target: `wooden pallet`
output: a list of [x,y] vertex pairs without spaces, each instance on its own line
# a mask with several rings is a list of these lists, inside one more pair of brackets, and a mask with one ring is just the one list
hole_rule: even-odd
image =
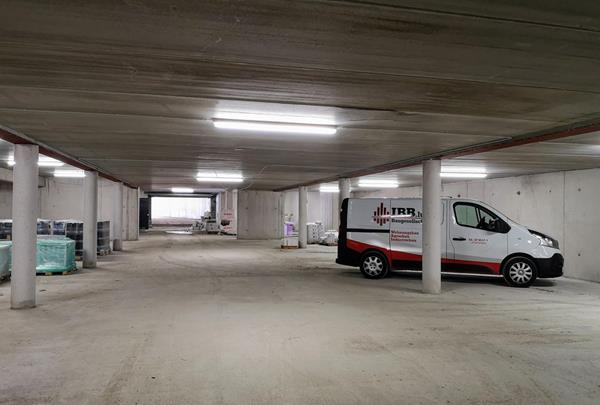
[[298,246],[290,245],[281,245],[281,249],[298,249]]
[[51,276],[66,275],[70,275],[76,272],[78,270],[76,269],[72,269],[74,270],[59,272],[37,272],[36,275],[45,276]]

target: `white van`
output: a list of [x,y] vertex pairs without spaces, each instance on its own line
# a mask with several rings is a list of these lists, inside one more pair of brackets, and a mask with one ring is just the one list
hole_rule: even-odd
[[[556,240],[539,232],[534,231],[516,223],[484,203],[472,200],[442,198],[442,271],[448,273],[490,275],[502,276],[509,285],[516,287],[529,287],[537,277],[544,278],[561,277],[563,270],[564,260]],[[422,199],[390,199],[368,198],[364,199],[345,199],[342,204],[337,263],[358,267],[366,278],[375,279],[383,278],[392,270],[420,270],[422,259]]]

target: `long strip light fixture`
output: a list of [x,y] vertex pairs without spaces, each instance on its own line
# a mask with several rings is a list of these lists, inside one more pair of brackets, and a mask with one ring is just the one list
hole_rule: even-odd
[[205,182],[228,183],[239,183],[244,181],[243,176],[235,174],[236,175],[226,174],[213,174],[199,173],[195,179],[199,182]]
[[319,191],[323,193],[339,193],[339,188],[337,185],[323,184],[321,185],[320,186]]
[[193,193],[194,191],[195,190],[191,188],[181,187],[174,187],[170,189],[172,193]]
[[487,172],[484,168],[472,167],[443,167],[440,174],[442,178],[459,178],[468,179],[487,178]]
[[397,180],[385,179],[359,179],[358,186],[362,188],[396,188],[400,185]]
[[337,129],[335,126],[292,123],[259,121],[243,120],[217,119],[212,120],[214,127],[220,129],[241,130],[250,131],[298,134],[321,135],[336,135]]
[[[38,159],[38,166],[41,167],[59,167],[64,166],[64,163],[56,159],[48,157],[42,156],[41,155]],[[6,163],[10,166],[14,166],[15,162],[14,157],[10,156]]]
[[66,169],[58,170],[58,169],[54,171],[54,177],[67,178],[81,178],[85,177],[85,172],[82,170],[72,170]]

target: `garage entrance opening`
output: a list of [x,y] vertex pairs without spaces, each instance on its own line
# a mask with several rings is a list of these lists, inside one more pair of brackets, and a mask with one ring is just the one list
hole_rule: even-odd
[[193,222],[201,219],[207,211],[210,212],[211,208],[211,202],[210,198],[198,197],[194,198],[188,197],[152,197],[151,208],[151,221],[153,226],[191,226]]

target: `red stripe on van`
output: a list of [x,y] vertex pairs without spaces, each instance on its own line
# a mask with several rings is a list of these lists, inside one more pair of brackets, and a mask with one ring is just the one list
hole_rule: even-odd
[[[370,249],[376,250],[384,254],[390,262],[396,260],[416,261],[421,262],[422,260],[422,255],[413,254],[404,252],[394,251],[380,247],[347,239],[346,244],[347,248],[360,253]],[[462,260],[443,258],[442,257],[441,262],[447,264],[454,264],[477,265],[489,268],[493,274],[500,274],[501,263],[478,261]]]

